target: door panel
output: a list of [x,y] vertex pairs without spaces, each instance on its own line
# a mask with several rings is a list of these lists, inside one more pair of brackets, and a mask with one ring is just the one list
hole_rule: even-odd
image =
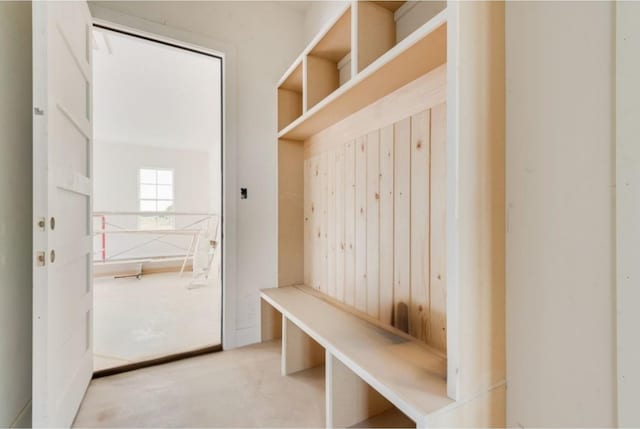
[[33,2],[34,105],[34,262],[33,425],[39,427],[67,427],[71,425],[92,375],[92,226],[91,221],[92,197],[91,46],[91,18],[86,2]]

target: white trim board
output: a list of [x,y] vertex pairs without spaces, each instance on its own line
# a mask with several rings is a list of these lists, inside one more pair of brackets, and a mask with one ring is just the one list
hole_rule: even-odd
[[223,58],[223,107],[222,111],[223,119],[222,129],[223,135],[222,143],[223,153],[222,159],[223,167],[223,231],[222,250],[223,258],[222,281],[222,315],[222,344],[224,350],[235,348],[237,344],[236,313],[236,220],[237,199],[236,194],[236,147],[237,133],[236,98],[237,86],[236,78],[237,56],[235,45],[218,41],[202,35],[196,34],[114,11],[97,5],[91,5],[91,11],[94,17],[94,23],[161,41],[213,54]]

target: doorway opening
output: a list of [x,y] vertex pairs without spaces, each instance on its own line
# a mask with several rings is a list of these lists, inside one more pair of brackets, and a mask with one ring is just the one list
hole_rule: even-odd
[[221,349],[222,317],[222,121],[222,57],[95,24],[93,30],[93,111],[94,115],[93,186],[93,220],[94,240],[93,268],[94,300],[93,333],[94,374],[105,374]]

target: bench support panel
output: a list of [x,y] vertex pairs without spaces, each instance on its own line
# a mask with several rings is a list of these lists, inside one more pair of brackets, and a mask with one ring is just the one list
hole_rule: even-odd
[[365,382],[355,373],[329,352],[326,352],[326,423],[328,428],[342,428],[351,426],[391,409],[393,405]]
[[283,317],[281,313],[265,300],[261,298],[260,300],[261,306],[261,341],[264,342],[281,338],[282,334],[282,319]]
[[325,360],[325,353],[324,348],[292,322],[284,316],[282,316],[282,375],[289,375],[307,369],[322,365]]

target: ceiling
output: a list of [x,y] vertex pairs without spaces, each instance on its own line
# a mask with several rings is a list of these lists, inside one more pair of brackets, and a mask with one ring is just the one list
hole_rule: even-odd
[[97,144],[110,143],[125,143],[205,151],[219,147],[221,126],[221,62],[218,58],[207,56],[107,30],[94,28],[94,87],[93,91],[94,125],[94,138]]

